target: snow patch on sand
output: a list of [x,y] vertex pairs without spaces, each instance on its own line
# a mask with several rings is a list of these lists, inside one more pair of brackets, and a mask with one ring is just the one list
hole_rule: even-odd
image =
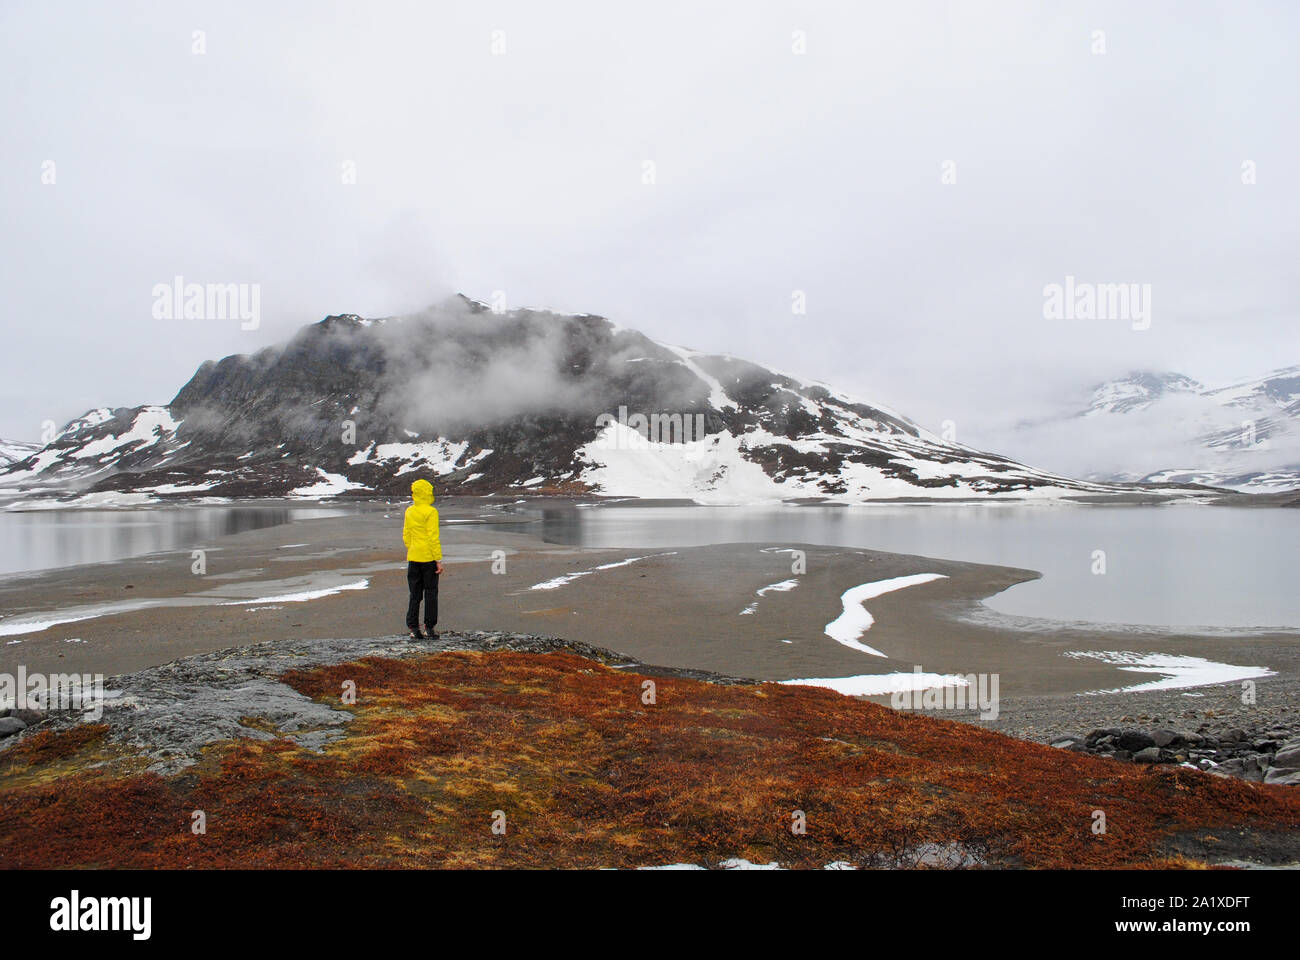
[[839,617],[825,626],[824,632],[834,640],[853,649],[881,658],[887,656],[876,649],[859,642],[859,638],[873,625],[874,619],[863,605],[867,601],[888,592],[940,579],[946,579],[946,575],[927,573],[899,577],[862,584],[851,588],[841,595],[842,611]]
[[1078,651],[1065,653],[1069,657],[1079,659],[1092,659],[1113,665],[1126,672],[1158,675],[1160,679],[1126,687],[1088,692],[1082,695],[1124,692],[1140,692],[1189,688],[1241,681],[1277,675],[1275,670],[1261,666],[1240,666],[1212,661],[1201,657],[1125,651]]
[[304,602],[336,594],[345,591],[368,589],[369,583],[368,579],[361,580],[332,587],[292,594],[263,597],[246,600],[229,601],[221,605],[276,604],[294,602]]
[[899,672],[887,674],[872,674],[830,678],[791,679],[779,682],[786,685],[801,685],[827,688],[848,696],[881,696],[898,692],[919,691],[936,688],[969,686],[969,681],[961,676],[929,673]]
[[[799,582],[797,578],[792,578],[760,588],[755,591],[755,595],[760,598],[771,592],[786,592],[791,590],[798,586]],[[739,615],[751,615],[755,613],[757,608],[757,600],[742,610]]]
[[84,615],[57,618],[44,620],[14,621],[0,621],[0,636],[12,636],[43,631],[53,626],[92,619],[100,615],[98,612]]
[[528,589],[535,590],[552,590],[563,586],[579,578],[587,576],[599,571],[613,569],[651,558],[676,555],[676,551],[631,558],[597,566],[593,568],[564,575],[533,585]]

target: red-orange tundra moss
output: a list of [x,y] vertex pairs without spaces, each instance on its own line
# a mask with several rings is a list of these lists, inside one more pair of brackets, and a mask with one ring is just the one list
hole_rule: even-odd
[[[34,735],[0,757],[0,867],[624,867],[681,862],[715,865],[729,856],[802,868],[842,861],[864,866],[942,863],[1051,868],[1196,865],[1171,852],[1171,837],[1214,829],[1290,832],[1300,826],[1300,790],[1250,784],[1171,767],[1139,767],[1039,746],[951,721],[895,711],[818,688],[779,685],[723,686],[693,680],[656,678],[655,704],[642,703],[642,676],[605,667],[574,654],[443,653],[405,660],[377,659],[286,673],[282,679],[303,694],[355,713],[343,736],[316,754],[282,738],[214,743],[197,765],[170,777],[140,773],[144,763],[105,743],[105,728],[87,725],[63,733]],[[356,685],[356,704],[339,702],[346,680]],[[1093,835],[1094,810],[1105,812],[1106,834]],[[206,834],[190,832],[196,809],[206,816]],[[794,833],[795,811],[802,811],[807,832]]]

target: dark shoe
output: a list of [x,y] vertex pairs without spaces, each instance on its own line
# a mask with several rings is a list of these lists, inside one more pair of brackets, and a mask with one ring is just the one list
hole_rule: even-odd
[[417,628],[411,628],[409,631],[409,637],[413,640],[421,640],[426,639],[425,635]]
[[427,635],[429,639],[437,640],[439,636],[433,627],[426,626]]

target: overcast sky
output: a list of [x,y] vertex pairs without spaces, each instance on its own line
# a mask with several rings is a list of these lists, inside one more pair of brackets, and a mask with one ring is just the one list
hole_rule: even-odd
[[[93,406],[167,402],[204,359],[259,349],[332,312],[386,315],[417,308],[457,290],[485,301],[503,290],[508,304],[602,314],[661,340],[740,356],[854,391],[934,427],[953,419],[960,440],[977,444],[1011,421],[1068,405],[1086,385],[1136,368],[1171,368],[1211,383],[1300,362],[1300,56],[1300,7],[1293,3],[663,2],[72,3],[4,1],[0,8],[1,266],[5,319],[0,436],[36,440],[46,419],[61,423]],[[1044,320],[1043,287],[1066,279],[1151,284],[1150,330],[1119,320]],[[262,324],[250,332],[236,320],[154,319],[153,287],[180,274],[187,282],[259,284]],[[807,314],[792,313],[792,292],[805,291]]]

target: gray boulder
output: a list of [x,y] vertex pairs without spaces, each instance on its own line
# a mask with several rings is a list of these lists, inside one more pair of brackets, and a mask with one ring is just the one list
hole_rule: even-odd
[[1244,776],[1245,770],[1244,760],[1240,758],[1231,758],[1209,769],[1209,771],[1215,775],[1225,777],[1240,777]]
[[1269,767],[1269,757],[1257,754],[1244,757],[1243,761],[1244,769],[1243,778],[1251,782],[1263,782]]
[[1300,742],[1293,741],[1283,745],[1273,757],[1271,766],[1287,770],[1300,770]]
[[1182,740],[1180,734],[1175,731],[1166,729],[1156,729],[1151,735],[1156,747],[1164,748]]
[[1140,751],[1156,745],[1156,741],[1151,734],[1139,729],[1124,729],[1115,740],[1118,747],[1131,753]]
[[1300,770],[1285,770],[1274,767],[1269,769],[1265,775],[1263,782],[1267,784],[1280,785],[1300,785]]
[[1138,751],[1133,755],[1133,761],[1139,763],[1155,763],[1160,761],[1160,748],[1155,746],[1151,746]]
[[0,718],[0,738],[5,738],[16,734],[27,728],[27,724],[21,719],[11,716]]
[[1235,757],[1227,760],[1215,767],[1211,768],[1209,772],[1219,776],[1234,777],[1251,782],[1264,782],[1268,768],[1268,758],[1257,755],[1242,757]]

